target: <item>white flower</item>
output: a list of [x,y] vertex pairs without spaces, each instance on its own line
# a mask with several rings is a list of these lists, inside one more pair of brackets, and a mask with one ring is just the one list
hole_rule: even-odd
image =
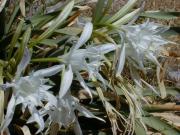
[[155,23],[147,21],[147,22],[144,23],[139,25],[134,25],[132,26],[128,25],[122,26],[122,29],[124,29],[126,34],[126,56],[129,57],[138,63],[137,65],[141,68],[143,68],[143,62],[145,57],[151,61],[157,64],[159,64],[156,58],[156,54],[160,48],[160,46],[168,43],[170,42],[166,40],[159,34],[162,34],[168,28],[165,28]]
[[[50,124],[52,122],[58,123],[60,125],[65,127],[66,128],[72,124],[75,124],[74,127],[79,127],[79,122],[77,120],[75,112],[74,112],[75,110],[82,114],[86,117],[91,118],[95,118],[99,120],[104,121],[104,120],[100,118],[95,116],[89,111],[85,108],[79,104],[78,99],[70,95],[70,92],[69,92],[62,98],[58,98],[57,101],[57,105],[53,108],[52,108],[48,111],[47,111],[44,113],[49,115]],[[80,128],[74,130],[79,133],[82,134],[82,132]],[[80,131],[77,131],[78,130]]]
[[62,78],[60,90],[59,95],[61,99],[67,92],[71,85],[73,78],[74,74],[76,75],[77,79],[80,83],[83,88],[88,92],[91,97],[92,97],[90,90],[85,83],[85,82],[80,74],[80,71],[87,71],[89,74],[90,78],[93,77],[95,77],[101,81],[104,82],[103,78],[102,77],[99,73],[99,68],[104,58],[104,54],[105,54],[112,51],[116,49],[115,45],[113,44],[106,44],[90,47],[85,48],[87,49],[78,49],[82,46],[88,41],[92,33],[92,31],[93,27],[91,23],[87,23],[85,26],[83,31],[82,34],[77,42],[77,44],[73,46],[71,50],[67,54],[58,57],[63,60],[66,66],[62,75]]
[[55,98],[50,92],[46,91],[51,88],[51,87],[52,86],[44,84],[48,82],[48,80],[43,77],[48,77],[53,75],[57,73],[62,70],[63,66],[64,65],[56,65],[49,68],[44,69],[40,70],[37,71],[28,76],[21,77],[21,74],[28,64],[30,60],[30,54],[27,48],[24,53],[24,55],[19,65],[18,66],[15,78],[11,83],[7,83],[2,86],[5,88],[12,88],[13,91],[11,99],[8,105],[8,107],[4,122],[2,128],[1,126],[1,131],[3,131],[10,123],[13,117],[15,109],[15,105],[22,104],[23,109],[22,107],[23,113],[25,109],[27,106],[32,115],[28,122],[36,121],[39,125],[40,127],[38,131],[39,132],[44,128],[43,125],[44,125],[43,120],[36,108],[36,106],[43,106],[42,101],[48,101],[48,104],[54,104],[54,98]]

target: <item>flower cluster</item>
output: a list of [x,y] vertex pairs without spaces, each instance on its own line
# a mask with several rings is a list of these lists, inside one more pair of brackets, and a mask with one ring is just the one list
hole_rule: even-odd
[[[169,42],[165,40],[158,34],[165,29],[163,29],[154,23],[148,22],[138,25],[126,25],[122,26],[120,34],[122,42],[122,44],[118,45],[113,44],[109,43],[98,45],[90,44],[92,45],[85,46],[85,43],[90,39],[93,30],[93,26],[90,22],[86,24],[82,33],[76,44],[65,54],[57,58],[64,62],[45,69],[38,70],[26,76],[22,76],[23,71],[25,70],[31,59],[30,51],[26,48],[22,59],[18,66],[16,74],[12,82],[1,85],[4,90],[12,89],[12,95],[8,105],[6,115],[4,120],[1,126],[1,132],[8,129],[8,125],[9,125],[13,117],[16,105],[22,104],[23,113],[27,106],[31,113],[31,116],[26,123],[37,122],[39,126],[37,133],[41,132],[45,127],[46,123],[50,124],[54,122],[66,128],[72,124],[75,124],[74,129],[76,134],[81,135],[82,133],[75,112],[76,109],[79,113],[82,113],[86,117],[91,118],[95,118],[102,121],[104,120],[95,116],[89,111],[85,107],[81,106],[77,98],[73,97],[70,90],[71,84],[74,79],[78,80],[80,84],[87,92],[91,98],[93,97],[91,90],[86,83],[81,74],[81,70],[87,72],[89,79],[95,78],[105,85],[106,85],[105,81],[99,72],[99,69],[102,64],[102,62],[105,58],[104,54],[114,51],[118,51],[117,67],[116,71],[118,76],[122,71],[126,60],[132,64],[131,69],[135,68],[144,70],[144,65],[143,65],[145,57],[150,60],[158,64],[155,53],[160,46]],[[61,80],[59,94],[54,96],[49,90],[52,86],[50,85],[48,77],[55,75],[61,71]],[[45,121],[42,117],[46,115],[50,117]],[[40,106],[41,108],[39,111],[36,106]],[[42,101],[46,101],[45,105]],[[133,78],[137,78],[136,76]]]

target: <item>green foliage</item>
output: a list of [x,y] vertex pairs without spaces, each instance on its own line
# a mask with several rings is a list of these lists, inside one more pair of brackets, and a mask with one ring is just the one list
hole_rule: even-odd
[[142,18],[143,17],[147,17],[149,18],[160,19],[164,20],[177,19],[179,16],[180,18],[180,12],[172,12],[158,11],[147,11],[143,13],[141,13]]
[[[152,116],[144,116],[144,110],[149,111],[146,108],[147,97],[152,98],[159,96],[164,98],[166,94],[175,96],[180,92],[173,88],[164,89],[164,83],[161,77],[161,68],[155,54],[159,47],[170,42],[161,37],[160,33],[166,35],[179,32],[171,27],[168,32],[164,27],[148,21],[141,24],[135,24],[139,15],[146,18],[165,19],[175,19],[179,16],[179,12],[146,11],[141,14],[141,7],[137,7],[138,0],[130,0],[113,15],[109,13],[113,0],[98,0],[92,16],[83,17],[79,14],[88,6],[85,0],[70,0],[60,1],[56,0],[28,1],[23,0],[15,1],[12,10],[7,0],[0,1],[0,15],[2,18],[0,22],[5,25],[2,30],[0,37],[0,99],[2,100],[0,104],[0,132],[7,132],[7,129],[13,127],[13,134],[20,134],[14,131],[17,130],[24,132],[25,128],[33,134],[47,134],[51,133],[55,123],[63,127],[53,129],[61,134],[72,129],[77,135],[81,135],[86,129],[92,133],[95,132],[99,134],[118,134],[122,132],[130,134],[145,135],[147,131],[145,125],[165,134],[171,134],[176,135],[179,131],[160,119]],[[159,73],[157,72],[158,81],[161,87],[153,86],[146,82],[146,71],[152,66],[147,66],[147,62],[159,68]],[[95,124],[89,124],[90,118],[96,119],[95,123],[100,121],[103,126],[96,131],[90,127]],[[79,122],[82,115],[87,118],[88,127],[83,127],[84,123]],[[100,130],[108,128],[108,132],[102,131]]]

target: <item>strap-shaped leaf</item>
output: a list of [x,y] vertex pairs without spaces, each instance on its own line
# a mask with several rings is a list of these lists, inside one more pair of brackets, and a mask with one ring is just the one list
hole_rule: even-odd
[[93,22],[95,23],[99,21],[103,15],[104,5],[105,7],[105,1],[107,0],[98,0],[98,3],[97,1],[95,12],[93,14]]
[[178,12],[172,12],[158,11],[147,11],[143,13],[139,16],[141,16],[150,18],[161,19],[165,20],[174,19],[178,19],[176,18],[180,17],[180,12],[176,11]]
[[179,35],[180,35],[180,27],[170,27],[169,30],[165,31],[162,35],[166,36]]
[[134,7],[138,0],[129,0],[126,5],[121,8],[118,12],[109,19],[105,22],[107,23],[111,23],[119,19],[124,16]]
[[130,13],[126,14],[126,15],[115,22],[114,21],[113,25],[118,26],[125,24],[132,20],[133,18],[137,16],[137,15],[140,11],[142,9],[139,8],[135,10]]
[[11,16],[7,24],[5,24],[5,33],[8,33],[10,28],[11,27],[16,16],[19,10],[20,9],[19,4],[17,4],[14,9],[12,14],[11,15]]
[[1,0],[0,5],[0,13],[2,11],[7,1],[8,0]]
[[142,119],[145,124],[154,129],[159,131],[165,135],[179,135],[179,131],[175,129],[170,125],[166,123],[164,122],[166,121],[160,120],[162,119],[155,117],[151,116],[149,117],[143,117]]
[[75,36],[81,33],[82,31],[82,29],[81,28],[73,27],[68,27],[60,29],[59,29],[54,32],[56,32],[62,34],[70,35]]
[[147,135],[146,132],[146,131],[143,124],[137,119],[135,123],[135,131],[136,135]]
[[[72,0],[72,1],[68,3],[60,14],[55,20],[51,26],[43,33],[35,40],[35,44],[36,43],[46,38],[47,38],[52,35],[53,32],[61,25],[64,20],[68,17],[72,10],[74,5],[74,0]],[[34,46],[34,43],[33,44]]]
[[21,59],[24,53],[25,47],[27,47],[27,45],[30,39],[31,33],[31,27],[29,26],[25,32],[23,36],[22,42],[21,43],[16,53],[17,53],[17,60],[16,60],[17,62],[18,64]]
[[8,57],[9,60],[11,56],[14,48],[19,38],[23,27],[24,21],[25,20],[21,20],[18,25],[16,30],[14,34],[10,44],[10,47],[9,52],[10,50]]
[[25,0],[20,0],[19,3],[20,8],[21,12],[24,17],[26,16],[25,13],[26,13],[25,8]]

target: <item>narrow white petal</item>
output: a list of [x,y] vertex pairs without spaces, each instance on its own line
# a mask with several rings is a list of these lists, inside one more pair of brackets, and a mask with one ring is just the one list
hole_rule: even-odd
[[157,79],[158,84],[161,96],[161,98],[165,98],[167,95],[166,89],[164,83],[164,82],[161,78],[160,76],[161,72],[161,67],[158,66],[156,71]]
[[122,47],[117,49],[118,52],[117,57],[119,54],[119,56],[116,69],[116,75],[122,74],[121,73],[123,70],[125,62],[125,55],[126,57],[125,50],[125,44],[123,44]]
[[92,94],[89,88],[86,84],[79,72],[76,72],[76,74],[77,78],[81,85],[84,89],[85,90],[86,90],[91,98],[92,100]]
[[142,87],[141,78],[139,75],[139,72],[138,74],[136,67],[135,69],[132,65],[128,66],[130,67],[130,73],[132,78],[136,84],[137,86]]
[[43,116],[39,116],[41,115],[37,112],[34,112],[30,118],[28,119],[27,123],[37,122],[37,123],[39,126],[39,128],[37,132],[35,133],[37,134],[43,130],[44,128],[44,121],[42,117]]
[[63,69],[64,65],[56,65],[54,66],[53,66],[49,68],[39,70],[35,72],[34,72],[33,76],[42,77],[46,77],[54,75],[61,71]]
[[113,44],[107,43],[109,44],[104,44],[89,48],[87,49],[90,51],[94,53],[98,53],[105,54],[115,50],[116,48],[117,47]]
[[77,40],[77,45],[76,43],[74,50],[75,48],[75,50],[79,48],[88,41],[91,36],[93,28],[93,26],[91,22],[87,22],[89,23],[86,23],[83,31],[78,41]]
[[15,109],[16,99],[15,101],[15,97],[13,94],[8,104],[7,111],[4,121],[4,123],[2,123],[2,125],[0,129],[2,131],[6,130],[6,129],[10,123],[12,121]]
[[161,96],[159,94],[155,89],[155,88],[142,79],[141,80],[149,89],[150,87],[150,91],[151,90],[159,96]]
[[84,107],[80,105],[79,105],[75,108],[86,117],[89,118],[95,118],[101,121],[106,122],[101,118],[97,117]]
[[23,56],[17,68],[16,77],[16,78],[20,77],[21,72],[26,68],[30,61],[31,57],[31,55],[28,49],[29,48],[25,48]]
[[77,119],[76,117],[74,125],[74,131],[75,135],[83,135],[81,128]]
[[62,75],[61,85],[60,88],[59,97],[61,98],[65,96],[70,87],[72,83],[73,78],[73,74],[71,65],[67,65],[69,66],[67,67]]
[[53,106],[51,105],[56,106],[57,106],[57,100],[55,96],[49,92],[47,91],[41,91],[41,92],[43,96],[42,95],[41,100],[49,101],[48,102],[46,105],[48,104],[48,106]]
[[158,66],[161,66],[156,57],[151,53],[147,53],[146,56],[149,60],[150,60],[155,64]]

